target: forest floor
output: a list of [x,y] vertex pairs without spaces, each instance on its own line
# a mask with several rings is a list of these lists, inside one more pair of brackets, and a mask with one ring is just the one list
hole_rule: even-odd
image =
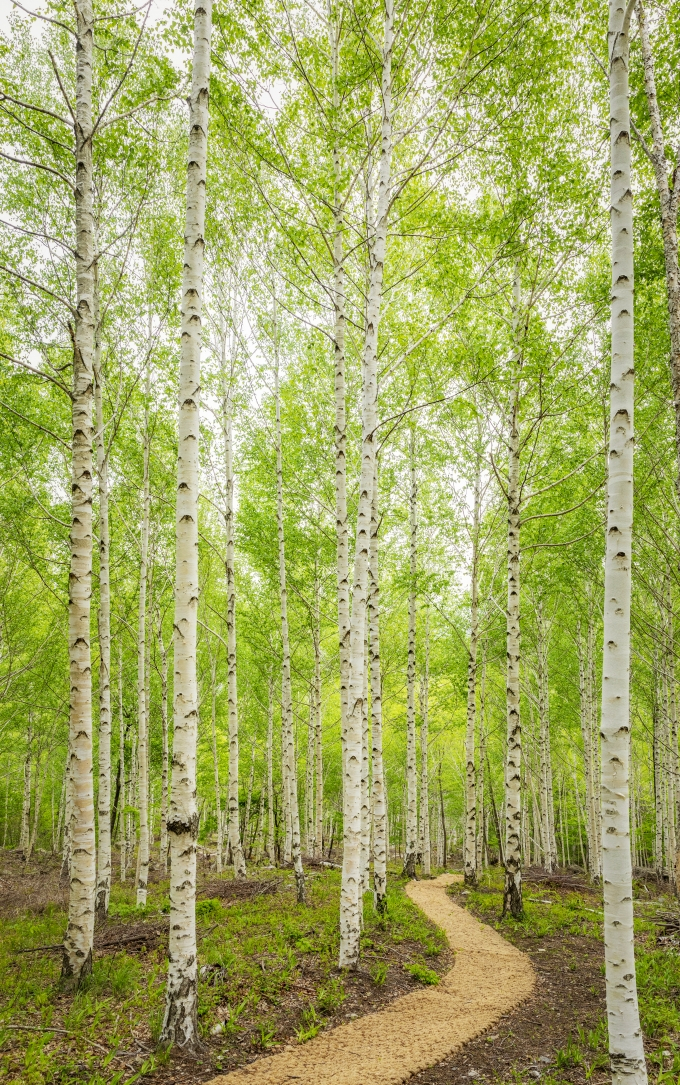
[[66,926],[66,887],[59,877],[59,864],[41,853],[27,865],[14,853],[0,850],[0,1080],[12,1085],[130,1085],[141,1080],[158,1085],[194,1085],[287,1046],[305,1042],[321,1030],[381,1008],[397,997],[430,985],[454,963],[445,937],[406,896],[402,879],[392,874],[388,882],[388,921],[379,923],[366,896],[361,972],[351,976],[337,971],[339,902],[339,870],[311,866],[307,873],[308,904],[296,905],[293,871],[259,869],[244,883],[235,882],[230,874],[218,877],[205,859],[199,864],[197,916],[199,951],[199,1025],[206,1051],[199,1060],[187,1059],[178,1052],[158,1053],[155,1049],[162,1021],[169,907],[168,882],[153,871],[146,908],[135,908],[133,886],[113,886],[109,919],[96,929],[93,974],[74,997],[60,987],[60,944]]
[[[528,872],[524,884],[525,915],[521,923],[508,918],[501,921],[502,879],[499,870],[486,873],[477,891],[469,891],[461,884],[449,887],[454,900],[497,930],[531,958],[538,980],[532,997],[443,1062],[408,1079],[415,1085],[452,1085],[498,1083],[557,1085],[600,1085],[611,1080],[607,1048],[601,890],[575,878],[570,885],[550,884],[540,872]],[[652,921],[662,912],[680,916],[678,903],[665,888],[652,881],[635,884],[637,984],[651,1083],[680,1083],[680,936],[664,933],[664,925]]]
[[[58,863],[41,853],[26,866],[14,853],[0,850],[0,1079],[8,1085],[126,1085],[142,1080],[157,1085],[195,1085],[263,1056],[307,1041],[320,1031],[381,1008],[403,994],[423,989],[452,967],[453,958],[442,933],[427,921],[405,894],[402,878],[392,873],[389,882],[389,920],[381,928],[367,898],[362,970],[354,977],[337,972],[339,871],[316,868],[308,870],[309,905],[296,906],[292,872],[260,868],[244,885],[214,874],[204,856],[199,872],[199,1019],[206,1052],[199,1062],[154,1050],[161,1023],[167,939],[168,883],[154,872],[146,909],[135,909],[132,886],[113,888],[110,920],[97,929],[93,976],[74,997],[61,989],[59,947],[65,928],[66,887],[59,877]],[[500,873],[491,871],[475,893],[453,885],[452,897],[530,956],[539,979],[533,996],[449,1059],[411,1078],[415,1085],[458,1085],[463,1082],[523,1085],[599,1084],[608,1079],[605,1028],[601,897],[597,889],[526,882],[524,921],[500,920]],[[636,885],[636,928],[640,1006],[652,1081],[680,1081],[680,940],[651,921],[660,910],[679,912],[677,903],[653,882]]]

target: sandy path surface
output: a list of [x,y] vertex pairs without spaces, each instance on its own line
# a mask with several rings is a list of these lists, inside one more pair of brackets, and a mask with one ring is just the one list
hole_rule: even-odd
[[529,958],[452,901],[444,887],[462,876],[444,874],[435,880],[410,883],[405,891],[430,919],[443,929],[456,955],[454,966],[438,986],[422,989],[397,999],[384,1009],[318,1035],[313,1040],[211,1080],[208,1085],[351,1085],[398,1085],[419,1071],[432,1066],[490,1027],[499,1017],[526,999],[534,988],[535,974]]

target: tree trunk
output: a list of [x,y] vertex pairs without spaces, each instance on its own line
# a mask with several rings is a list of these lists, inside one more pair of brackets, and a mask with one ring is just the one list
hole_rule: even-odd
[[290,650],[288,620],[283,507],[282,441],[279,378],[278,333],[275,329],[276,345],[276,357],[275,376],[277,506],[280,601],[282,648],[282,751],[284,774],[284,793],[287,792],[291,855],[294,866],[298,903],[305,903],[305,883],[302,863],[297,789],[297,770],[294,741]]
[[612,253],[610,417],[607,498],[607,524],[604,587],[604,637],[601,732],[602,860],[604,891],[604,930],[609,1047],[614,1085],[645,1085],[647,1076],[636,989],[633,920],[633,902],[629,814],[629,745],[630,611],[632,566],[634,365],[633,232],[628,71],[630,14],[615,0],[610,0],[608,33],[611,137],[611,219]]
[[361,782],[361,912],[363,924],[363,898],[365,893],[369,891],[370,839],[371,825],[371,817],[369,791],[369,716],[368,693],[368,648],[366,644],[365,649],[364,682],[364,688],[362,708]]
[[222,419],[225,461],[225,477],[226,489],[225,512],[226,545],[225,566],[227,597],[227,638],[228,660],[227,686],[228,694],[229,752],[228,805],[228,822],[229,842],[235,877],[241,879],[246,877],[246,867],[240,833],[239,802],[239,731],[237,675],[236,639],[235,567],[234,558],[234,487],[231,383],[226,370],[226,359],[224,349],[226,338],[223,334],[222,341],[223,346],[221,371],[222,389]]
[[314,765],[315,743],[315,681],[313,676],[309,689],[309,713],[307,731],[307,746],[305,772],[305,824],[306,850],[308,855],[313,855],[315,850],[314,832],[315,828],[314,803]]
[[507,742],[505,772],[505,881],[503,905],[503,915],[509,911],[516,918],[520,918],[523,912],[521,878],[521,750],[520,691],[520,450],[519,423],[519,381],[520,355],[516,341],[520,302],[520,274],[516,271],[513,290],[513,346],[512,365],[514,369],[508,441],[509,458],[507,499],[508,509],[507,624]]
[[477,462],[474,496],[472,534],[470,629],[467,684],[466,753],[466,821],[464,867],[464,879],[467,886],[475,886],[477,882],[477,784],[475,758],[475,741],[477,706],[477,689],[478,601],[479,530],[481,506],[481,455]]
[[420,733],[421,743],[421,793],[420,816],[422,843],[422,876],[429,879],[431,871],[429,808],[429,768],[428,763],[429,723],[429,656],[430,652],[429,637],[429,610],[426,610],[425,621],[425,666],[421,681],[421,729]]
[[32,773],[32,747],[33,737],[32,714],[29,709],[28,716],[27,739],[27,746],[24,764],[24,780],[20,836],[18,848],[25,858],[28,849],[30,836],[31,777]]
[[416,877],[416,868],[418,833],[415,690],[416,670],[416,615],[417,593],[417,480],[415,458],[415,431],[412,426],[410,436],[410,488],[409,511],[410,537],[410,569],[408,623],[407,700],[407,719],[406,768],[407,790],[407,829],[405,861],[403,871],[409,878]]
[[111,668],[110,655],[110,581],[109,558],[110,554],[108,460],[105,447],[102,387],[103,381],[101,362],[101,329],[99,315],[98,269],[95,264],[95,299],[94,389],[96,420],[95,442],[96,446],[99,507],[99,598],[98,623],[100,663],[99,668],[98,800],[98,830],[97,881],[95,903],[96,917],[103,918],[108,912],[112,868],[111,853],[111,744],[112,723],[110,679]]
[[547,662],[548,645],[541,601],[536,606],[537,630],[537,664],[540,770],[542,836],[543,840],[543,864],[546,871],[552,872],[557,864],[554,839],[554,823],[550,733],[549,726],[549,692]]
[[161,714],[162,736],[162,766],[161,789],[160,842],[160,863],[162,871],[167,872],[168,858],[168,833],[167,829],[169,790],[169,734],[168,705],[168,652],[163,640],[162,617],[159,612],[158,644],[161,656]]
[[176,518],[176,564],[174,638],[174,724],[170,813],[167,825],[170,843],[170,928],[166,1001],[160,1042],[191,1051],[199,1046],[197,1019],[197,951],[195,921],[196,847],[199,819],[196,804],[196,756],[198,715],[196,669],[197,610],[199,593],[198,574],[199,417],[206,167],[209,105],[210,48],[212,0],[197,0],[194,12],[194,35],[186,197],[186,220],[182,286],[178,453],[178,484]]
[[247,854],[248,844],[250,837],[250,822],[255,769],[256,747],[254,741],[251,750],[251,761],[247,787],[243,829],[242,838],[242,845],[244,856]]
[[267,857],[270,863],[275,863],[276,858],[275,847],[274,789],[273,788],[273,726],[274,704],[273,676],[270,668],[268,684],[267,744],[266,749],[267,773],[267,836],[266,849]]
[[377,353],[389,206],[392,145],[392,56],[394,33],[393,0],[386,0],[384,12],[384,32],[381,81],[381,141],[377,209],[374,231],[369,244],[370,273],[367,302],[363,364],[362,413],[362,451],[357,518],[350,637],[349,683],[345,752],[343,799],[343,864],[341,885],[339,966],[356,969],[359,960],[361,924],[360,906],[361,870],[361,729],[364,682],[367,598],[371,511],[376,449],[377,401]]
[[322,689],[321,666],[320,629],[320,586],[317,578],[315,588],[314,644],[315,664],[315,675],[314,679],[315,693],[315,715],[314,724],[315,746],[315,773],[316,771],[314,850],[314,856],[323,857],[323,761],[322,738]]
[[[341,152],[335,135],[332,152],[333,164],[333,276],[335,399],[335,421],[334,425],[335,463],[337,589],[340,683],[341,739],[343,759],[343,774],[347,719],[349,677],[350,617],[348,522],[346,486],[346,420],[345,357],[346,311],[344,256],[343,246],[344,226],[344,213],[341,193],[342,173]],[[340,106],[338,76],[341,23],[332,5],[329,26],[332,84],[333,117],[336,123],[339,118]]]
[[119,658],[118,671],[119,675],[118,698],[119,724],[119,761],[120,783],[120,795],[121,811],[119,817],[120,879],[121,883],[125,883],[126,877],[127,847],[127,833],[126,824],[127,818],[125,810],[126,806],[125,752],[125,735],[123,701],[123,678],[122,643],[119,639]]
[[[150,501],[149,466],[150,449],[149,406],[151,392],[150,373],[150,362],[148,358],[146,364],[143,451],[143,491],[140,542],[141,559],[140,564],[137,658],[138,667],[137,684],[138,721],[139,839],[137,870],[137,906],[142,907],[146,905],[150,848],[149,840],[148,755],[148,720],[146,654],[149,527]],[[149,312],[149,342],[151,339],[151,316]]]
[[25,857],[28,862],[32,854],[36,843],[39,825],[39,820],[43,791],[49,763],[49,756],[46,751],[42,772],[38,773],[39,758],[36,759],[36,783],[33,824],[28,845],[27,853]]
[[76,106],[75,110],[76,164],[76,313],[74,337],[72,419],[72,523],[70,540],[69,609],[70,734],[71,780],[70,873],[68,923],[64,941],[62,976],[76,984],[92,970],[96,870],[92,746],[92,698],[90,620],[92,584],[92,498],[93,452],[92,446],[93,370],[96,321],[94,287],[95,248],[93,210],[92,155],[92,92],[94,24],[91,0],[74,0],[76,23]]
[[372,780],[373,852],[373,882],[374,904],[377,914],[384,917],[387,909],[386,889],[387,885],[387,856],[385,787],[383,763],[382,732],[382,693],[379,626],[380,608],[379,585],[379,546],[378,541],[379,517],[378,463],[376,455],[374,473],[370,528],[368,612],[371,704]]
[[214,655],[211,659],[211,736],[214,774],[215,802],[217,829],[216,856],[216,871],[218,875],[222,873],[223,845],[221,798],[216,728],[216,660]]
[[641,0],[637,0],[636,6],[640,33],[640,43],[643,62],[645,91],[649,110],[652,134],[652,147],[647,151],[653,166],[660,204],[671,346],[670,370],[674,410],[676,457],[676,497],[680,501],[680,277],[678,263],[678,250],[677,227],[679,189],[677,176],[674,171],[672,187],[669,181],[666,154],[666,144],[656,90],[654,59],[650,41],[646,12]]

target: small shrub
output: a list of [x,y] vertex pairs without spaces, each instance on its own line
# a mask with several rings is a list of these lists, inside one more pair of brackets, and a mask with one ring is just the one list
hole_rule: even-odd
[[405,970],[417,980],[424,985],[438,985],[440,981],[438,974],[424,965],[416,962],[408,965],[404,965]]
[[378,961],[371,967],[370,972],[371,977],[377,986],[382,986],[386,979],[389,969],[389,964],[384,961]]
[[346,995],[342,982],[337,979],[331,979],[328,984],[320,988],[317,994],[316,1003],[317,1007],[322,1014],[331,1015],[344,1002]]
[[221,916],[222,911],[222,907],[218,898],[210,898],[208,899],[200,900],[196,902],[196,918],[207,919]]
[[308,1009],[303,1012],[300,1027],[295,1030],[297,1039],[299,1043],[304,1043],[318,1034],[323,1024],[317,1017],[315,1007],[311,1004]]

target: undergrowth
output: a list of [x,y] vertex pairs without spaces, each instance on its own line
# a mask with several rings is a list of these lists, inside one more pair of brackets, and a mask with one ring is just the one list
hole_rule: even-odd
[[[167,962],[165,948],[96,954],[91,974],[74,997],[61,988],[59,951],[20,952],[61,943],[67,918],[60,908],[49,906],[42,915],[26,914],[0,923],[0,1080],[7,1085],[127,1085],[141,1080],[162,1082],[177,1055],[155,1051],[161,1028]],[[269,871],[267,877],[280,879],[279,891],[243,900],[208,899],[197,902],[197,928],[199,944],[199,1028],[207,1048],[200,1076],[208,1076],[289,1042],[306,1042],[335,1017],[346,1014],[352,980],[338,972],[339,873],[333,870],[307,876],[307,906],[296,905],[291,874]],[[405,964],[413,966],[414,982],[435,982],[437,959],[446,945],[445,937],[427,921],[404,893],[401,878],[389,878],[387,921],[375,915],[369,894],[365,898],[361,961],[376,992]],[[113,886],[108,934],[145,921],[164,931],[168,907],[168,884],[151,884],[147,907],[136,909],[132,887]]]
[[[640,1014],[651,1081],[671,1085],[680,1084],[680,948],[657,945],[657,928],[650,919],[659,908],[677,910],[678,902],[668,895],[640,886],[635,901],[636,969]],[[500,871],[488,871],[477,890],[467,890],[459,885],[451,888],[459,903],[464,903],[480,917],[513,941],[528,938],[540,939],[568,934],[591,939],[598,944],[597,952],[602,954],[601,972],[604,976],[603,909],[600,892],[596,889],[583,893],[529,884],[524,884],[524,915],[520,921],[508,916],[501,918],[502,884]],[[571,1080],[570,1071],[578,1068],[587,1081],[609,1070],[607,1026],[605,1016],[594,1029],[577,1028],[563,1048],[556,1052],[551,1067],[540,1078],[546,1085],[561,1085]]]

